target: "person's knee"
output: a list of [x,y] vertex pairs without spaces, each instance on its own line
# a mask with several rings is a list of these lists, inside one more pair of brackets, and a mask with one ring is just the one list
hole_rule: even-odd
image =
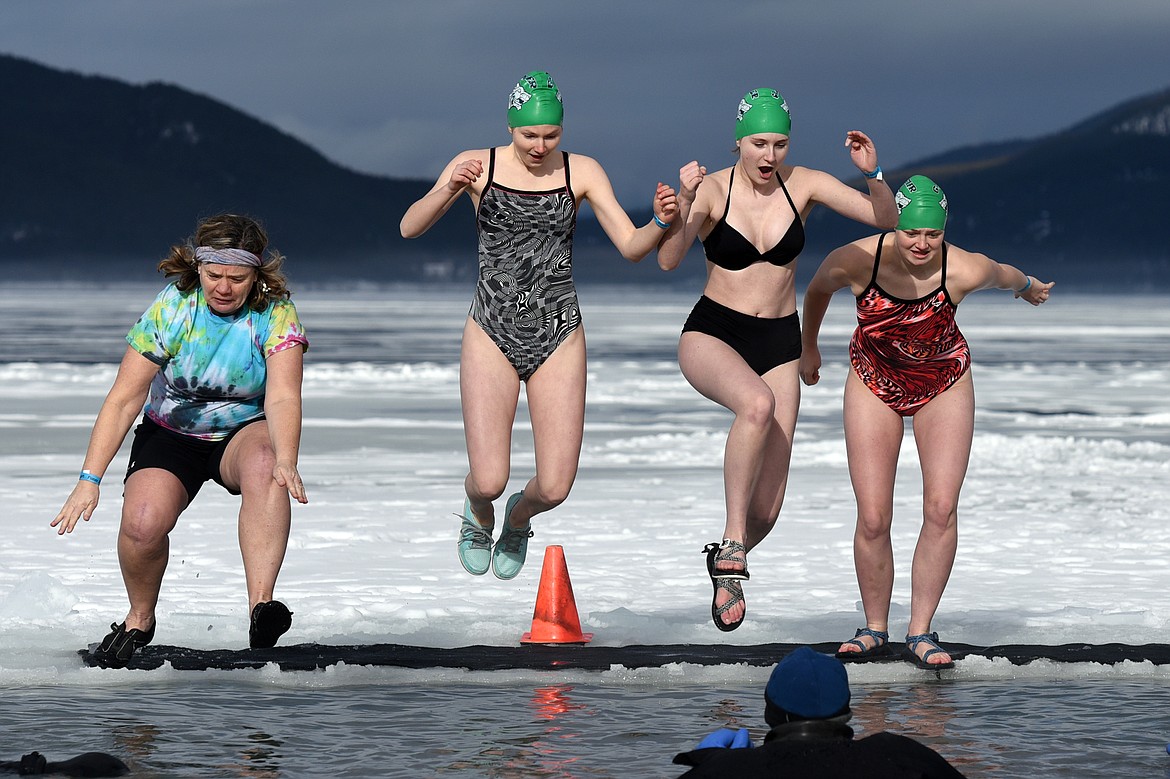
[[771,392],[761,391],[754,394],[740,406],[735,409],[737,419],[749,425],[753,428],[763,431],[770,429],[774,419],[776,398]]
[[857,524],[857,533],[860,539],[869,544],[889,538],[892,521],[892,511],[887,510],[866,509],[858,511]]
[[468,476],[465,483],[468,497],[474,500],[491,502],[499,498],[506,489],[508,477],[507,472],[493,474],[473,473]]
[[287,489],[277,483],[274,477],[276,462],[275,454],[270,446],[258,446],[241,457],[237,469],[237,474],[240,492],[245,495],[254,495],[266,493],[278,493]]
[[536,478],[535,495],[526,495],[541,505],[550,509],[560,505],[567,499],[573,484],[573,478],[564,476],[551,478]]
[[947,532],[957,524],[957,501],[950,497],[929,497],[924,500],[923,512],[924,525],[938,532]]
[[156,505],[144,501],[124,504],[120,527],[120,536],[127,542],[137,547],[150,547],[156,545],[165,539],[174,523],[172,519]]

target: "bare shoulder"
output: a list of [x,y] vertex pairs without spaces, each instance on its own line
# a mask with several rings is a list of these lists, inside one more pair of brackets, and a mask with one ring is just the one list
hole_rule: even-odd
[[486,165],[490,155],[491,149],[485,148],[483,149],[475,149],[465,150],[455,155],[449,164],[451,168],[464,161],[475,160],[479,161]]
[[730,181],[734,166],[730,166],[707,174],[703,180],[703,184],[710,184],[714,187],[726,191],[728,185]]
[[862,238],[840,247],[829,254],[826,259],[826,263],[831,262],[852,274],[858,271],[864,271],[868,273],[871,269],[881,236],[881,233]]
[[573,188],[578,194],[587,196],[600,187],[609,187],[609,179],[602,165],[595,159],[587,155],[572,153],[568,153],[568,163],[573,183]]
[[823,264],[825,271],[843,285],[847,283],[853,285],[854,291],[860,291],[869,281],[869,277],[873,275],[874,256],[878,251],[878,242],[881,235],[869,235],[831,251]]
[[952,276],[956,274],[965,274],[982,275],[995,266],[996,262],[986,255],[978,252],[969,251],[948,242],[947,247],[948,273]]
[[478,162],[486,169],[488,164],[490,149],[473,149],[460,152],[453,157],[445,166],[437,178],[435,187],[436,189],[445,184],[452,174],[461,164],[472,161]]
[[792,166],[785,181],[788,187],[799,191],[812,197],[823,192],[828,188],[841,184],[836,178],[825,172],[817,169],[800,166]]
[[880,235],[873,235],[839,247],[827,255],[816,272],[808,289],[827,294],[844,287],[850,287],[854,295],[859,295],[869,282],[872,275],[873,261]]
[[587,155],[568,152],[568,159],[575,177],[579,175],[604,174],[604,169],[596,159]]
[[947,242],[947,264],[948,286],[967,292],[986,287],[998,268],[998,263],[986,255],[978,252],[969,251]]
[[956,262],[981,264],[993,261],[987,255],[977,252],[970,251],[962,248],[952,243],[947,242],[947,253],[949,262]]
[[735,168],[732,166],[707,174],[703,179],[696,192],[696,204],[701,203],[708,208],[704,209],[710,211],[717,205],[721,208],[725,200],[730,185],[732,172]]

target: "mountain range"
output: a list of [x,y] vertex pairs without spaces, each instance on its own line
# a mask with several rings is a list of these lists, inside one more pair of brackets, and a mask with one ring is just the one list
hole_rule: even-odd
[[[398,222],[407,207],[430,188],[430,181],[369,175],[337,165],[298,139],[217,100],[165,83],[134,84],[64,71],[0,54],[0,100],[7,118],[0,126],[0,147],[6,151],[0,179],[0,269],[26,277],[67,278],[83,263],[99,261],[111,267],[142,270],[143,258],[160,258],[169,246],[190,236],[199,217],[223,211],[259,214],[298,278],[391,280],[466,279],[476,273],[473,219],[444,219],[443,228],[408,242],[399,235]],[[892,188],[913,173],[927,174],[943,186],[951,206],[947,241],[1023,267],[1030,273],[1086,289],[1170,290],[1170,244],[1164,216],[1170,203],[1170,93],[1169,89],[1121,104],[1044,137],[962,147],[884,172]],[[658,279],[651,259],[632,273],[608,243],[595,220],[583,214],[578,226],[576,276],[585,282]],[[807,278],[824,252],[870,231],[821,208],[811,213],[801,276]],[[695,260],[686,262],[678,276],[689,279],[704,272],[698,248]],[[650,219],[645,211],[631,214],[636,222]]]

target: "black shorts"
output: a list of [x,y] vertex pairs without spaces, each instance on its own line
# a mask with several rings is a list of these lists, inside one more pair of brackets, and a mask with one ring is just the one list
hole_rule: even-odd
[[223,455],[229,443],[235,435],[249,425],[264,419],[261,417],[238,427],[223,439],[210,441],[177,433],[159,425],[145,415],[140,424],[135,428],[126,478],[135,472],[147,468],[157,468],[170,472],[178,478],[186,490],[188,505],[193,500],[203,484],[210,479],[223,486],[233,494],[239,494],[238,490],[227,488],[220,475],[220,466]]
[[801,336],[799,318],[796,312],[781,318],[762,318],[742,313],[702,295],[685,323],[682,332],[699,332],[719,339],[734,349],[757,374],[762,376],[775,367],[798,359],[801,355]]

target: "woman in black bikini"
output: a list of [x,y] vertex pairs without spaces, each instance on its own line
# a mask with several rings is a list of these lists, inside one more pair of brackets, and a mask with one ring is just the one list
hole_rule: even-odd
[[704,293],[685,324],[679,346],[680,369],[697,391],[735,414],[725,447],[724,470],[726,518],[722,542],[704,548],[713,585],[712,620],[721,631],[733,630],[743,622],[746,611],[741,582],[748,578],[746,556],[773,528],[784,498],[799,400],[798,362],[801,342],[794,283],[795,260],[804,245],[804,220],[818,203],[844,216],[881,229],[893,228],[898,216],[892,192],[883,181],[873,142],[859,130],[846,133],[853,162],[866,177],[869,191],[867,195],[820,171],[786,164],[791,122],[787,104],[774,89],[748,91],[740,102],[737,120],[737,164],[707,176],[706,169],[694,161],[681,168],[678,196],[679,213],[658,251],[659,264],[665,271],[676,268],[697,235],[703,241],[708,273]]

